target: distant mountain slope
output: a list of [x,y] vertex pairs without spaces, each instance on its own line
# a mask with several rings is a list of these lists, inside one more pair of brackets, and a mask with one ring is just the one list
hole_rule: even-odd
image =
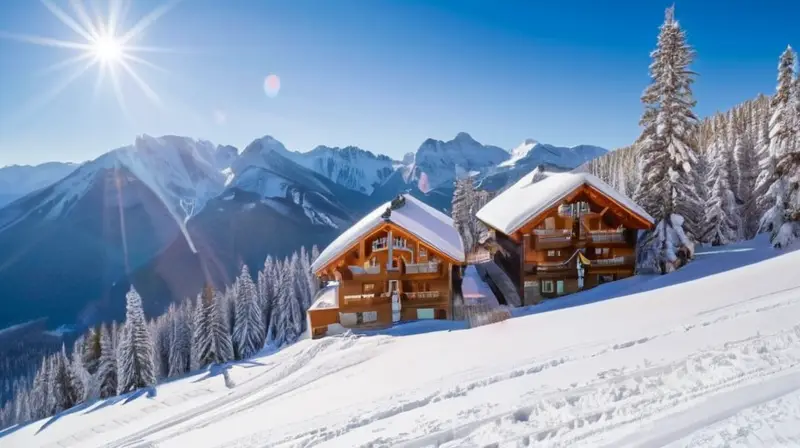
[[0,207],[1,207],[27,194],[48,186],[65,177],[77,168],[79,164],[56,162],[50,162],[37,165],[13,165],[4,167],[0,167]]
[[131,145],[111,151],[78,167],[71,173],[0,208],[0,278],[0,289],[7,298],[0,326],[47,316],[51,326],[122,318],[124,293],[132,282],[142,294],[147,313],[157,314],[172,300],[195,294],[207,280],[221,286],[229,283],[242,262],[257,268],[267,255],[283,257],[302,246],[324,246],[365,213],[402,192],[408,192],[440,210],[449,211],[455,178],[466,175],[477,176],[483,189],[498,190],[514,182],[539,164],[552,164],[551,170],[570,169],[604,150],[594,147],[562,148],[534,143],[508,153],[500,148],[480,143],[464,132],[449,141],[427,140],[413,153],[406,154],[401,162],[354,147],[336,148],[320,146],[306,153],[291,151],[270,135],[255,140],[240,153],[236,148],[175,136],[140,136]]

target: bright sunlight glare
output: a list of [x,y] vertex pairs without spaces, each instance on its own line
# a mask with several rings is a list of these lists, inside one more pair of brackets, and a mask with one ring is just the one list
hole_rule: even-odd
[[95,94],[108,73],[118,102],[123,111],[127,113],[120,83],[120,76],[126,74],[154,104],[160,105],[160,98],[150,86],[137,72],[137,65],[157,69],[166,70],[135,54],[146,52],[169,52],[170,50],[157,47],[146,47],[130,44],[135,39],[139,39],[145,30],[181,0],[170,0],[145,15],[131,27],[125,30],[121,29],[127,12],[134,0],[107,0],[108,6],[105,18],[98,11],[96,17],[91,17],[86,9],[85,0],[70,0],[71,15],[51,0],[39,0],[57,20],[76,33],[79,39],[75,41],[63,40],[46,37],[8,33],[0,30],[0,37],[38,45],[77,51],[78,54],[50,66],[47,70],[61,70],[70,67],[76,67],[72,74],[65,74],[64,79],[40,98],[32,102],[31,107],[38,108],[43,106],[89,69],[96,66],[98,71]]
[[124,57],[124,48],[115,38],[108,36],[104,36],[95,40],[92,45],[92,50],[96,58],[103,62],[115,62]]

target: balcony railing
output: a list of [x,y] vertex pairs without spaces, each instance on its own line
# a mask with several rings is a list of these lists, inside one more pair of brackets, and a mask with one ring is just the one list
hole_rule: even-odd
[[614,230],[612,231],[589,231],[588,234],[592,242],[599,243],[612,243],[625,242],[625,236],[622,230]]
[[380,273],[380,265],[370,266],[365,266],[365,267],[354,265],[348,266],[348,268],[353,275],[372,275]]
[[430,262],[428,263],[405,264],[405,270],[406,274],[438,273],[439,271],[439,262]]
[[572,244],[572,234],[570,229],[535,229],[532,234],[532,239],[533,249],[537,250],[567,247]]
[[633,264],[634,260],[633,256],[617,256],[617,257],[602,259],[595,259],[591,260],[591,266],[603,267],[606,266],[613,266],[628,265]]
[[344,304],[347,305],[351,304],[370,305],[384,304],[389,302],[389,298],[390,296],[385,293],[367,293],[363,294],[352,294],[343,296]]
[[420,292],[406,292],[405,295],[408,300],[428,299],[440,298],[440,291],[422,291]]

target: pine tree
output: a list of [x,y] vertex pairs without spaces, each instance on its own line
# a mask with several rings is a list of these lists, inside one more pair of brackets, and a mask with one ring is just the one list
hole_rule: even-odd
[[296,341],[302,333],[305,320],[304,314],[296,295],[294,272],[290,259],[285,259],[278,267],[277,271],[278,279],[277,309],[273,313],[272,326],[274,329],[274,343],[278,346],[282,346]]
[[84,355],[88,342],[82,337],[74,342],[69,368],[70,380],[78,398],[78,402],[82,402],[92,396],[91,391],[91,375],[86,368],[84,364]]
[[800,152],[797,135],[798,127],[798,113],[797,98],[794,92],[795,76],[794,72],[795,56],[794,51],[789,46],[780,58],[777,91],[771,102],[772,116],[769,123],[770,156],[774,161],[775,177],[767,193],[771,206],[765,213],[761,220],[761,228],[771,233],[771,241],[774,247],[786,247],[800,236],[800,195],[798,185],[800,181]]
[[238,355],[240,359],[249,357],[256,353],[264,345],[265,331],[263,316],[263,308],[259,306],[258,293],[256,286],[253,282],[246,264],[243,263],[241,273],[237,280],[236,314],[233,338],[236,344]]
[[179,307],[172,303],[168,312],[172,317],[170,320],[171,344],[169,348],[169,370],[166,376],[171,377],[181,375],[189,371],[190,367],[191,353],[191,343],[192,339],[189,319],[191,308],[191,301],[187,300]]
[[132,286],[126,297],[126,322],[120,340],[118,352],[118,394],[122,394],[155,384],[156,380],[153,358],[154,347],[145,318],[141,298]]
[[75,387],[72,376],[70,373],[70,363],[67,357],[65,347],[62,345],[61,351],[56,353],[53,358],[53,399],[54,405],[52,411],[54,414],[70,408],[80,402],[79,392]]
[[749,239],[754,237],[757,231],[759,217],[757,207],[756,199],[754,195],[757,172],[757,163],[754,144],[748,135],[743,132],[736,136],[735,150],[734,151],[738,183],[735,187],[737,193],[736,195],[739,200],[741,205],[739,209],[740,225],[740,239]]
[[717,140],[709,152],[712,158],[710,176],[712,184],[706,209],[704,240],[715,246],[728,244],[736,240],[735,219],[735,198],[728,183],[730,178],[727,172],[728,164],[727,159],[728,155],[723,146],[723,142]]
[[270,326],[272,313],[275,307],[275,296],[273,292],[273,286],[271,282],[273,279],[273,261],[272,257],[268,256],[265,261],[264,268],[258,274],[257,286],[258,292],[258,300],[262,311],[263,325],[265,332],[265,342],[272,341]]
[[308,299],[304,305],[304,309],[306,310],[310,308],[318,291],[318,281],[316,275],[311,270],[311,265],[312,261],[309,252],[305,250],[305,247],[301,247],[300,254],[299,254],[302,267],[302,272],[308,284]]
[[117,391],[117,353],[112,341],[112,332],[115,330],[110,330],[103,325],[99,329],[101,350],[100,351],[100,358],[98,364],[98,369],[95,375],[94,386],[96,395],[102,398],[107,398],[115,395]]
[[42,360],[42,362],[34,377],[30,395],[30,409],[31,419],[36,420],[43,418],[49,414],[49,411],[46,407],[48,388],[48,375],[49,364],[48,359],[45,355]]
[[194,325],[193,346],[192,351],[195,358],[195,367],[199,368],[214,363],[223,363],[233,359],[233,346],[224,313],[221,306],[222,296],[209,285],[207,285],[198,299],[195,316]]
[[[692,94],[693,73],[688,69],[695,54],[687,44],[685,34],[674,17],[674,6],[666,10],[665,21],[660,30],[657,47],[651,54],[653,61],[650,67],[652,82],[645,91],[642,98],[645,108],[640,124],[644,128],[637,144],[640,154],[639,168],[642,178],[634,197],[659,223],[663,223],[664,231],[655,233],[668,236],[674,232],[667,228],[680,221],[684,227],[673,230],[684,236],[684,228],[692,238],[699,236],[702,211],[701,200],[697,192],[698,176],[693,170],[697,157],[693,139],[698,121],[692,109],[695,104]],[[657,265],[665,266],[665,262],[675,250],[666,239],[645,238],[649,243],[641,247],[646,250],[656,250],[655,259]]]
[[101,351],[100,336],[100,325],[98,325],[91,329],[87,338],[87,342],[84,346],[83,357],[83,364],[90,375],[94,375],[99,367],[99,362]]

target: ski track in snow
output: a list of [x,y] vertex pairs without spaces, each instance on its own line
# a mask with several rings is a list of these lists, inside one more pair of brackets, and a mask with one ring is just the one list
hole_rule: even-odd
[[[196,375],[159,386],[159,394],[151,399],[141,397],[124,406],[113,405],[108,417],[75,425],[83,416],[66,415],[45,429],[38,423],[29,426],[49,436],[47,447],[97,446],[127,448],[203,446],[220,447],[419,447],[626,446],[647,447],[788,446],[800,444],[800,282],[787,274],[800,258],[794,254],[784,263],[725,273],[727,279],[744,278],[722,295],[717,289],[731,280],[703,283],[705,279],[657,290],[658,300],[647,294],[590,304],[568,310],[518,318],[475,329],[405,337],[344,335],[303,342],[273,354],[252,360],[251,368],[235,364],[223,370],[232,377],[233,388],[220,386],[223,377]],[[538,343],[518,336],[546,340],[560,336],[534,330],[544,323],[571,326],[559,337],[567,339],[530,350],[519,350],[512,345]],[[442,364],[429,357],[438,350],[478,343],[488,337],[493,348],[474,347],[480,358],[468,359],[469,346],[460,357],[441,352]],[[572,332],[581,333],[586,318],[608,320],[588,337],[568,338]],[[765,279],[765,287],[752,287],[752,279],[761,279],[777,266],[786,271]],[[424,353],[418,365],[391,364],[393,359],[413,360],[416,352]],[[676,310],[669,300],[673,294],[686,298]],[[511,348],[494,345],[505,339]],[[37,442],[31,430],[31,439],[9,439]],[[401,368],[400,377],[390,375]]]

